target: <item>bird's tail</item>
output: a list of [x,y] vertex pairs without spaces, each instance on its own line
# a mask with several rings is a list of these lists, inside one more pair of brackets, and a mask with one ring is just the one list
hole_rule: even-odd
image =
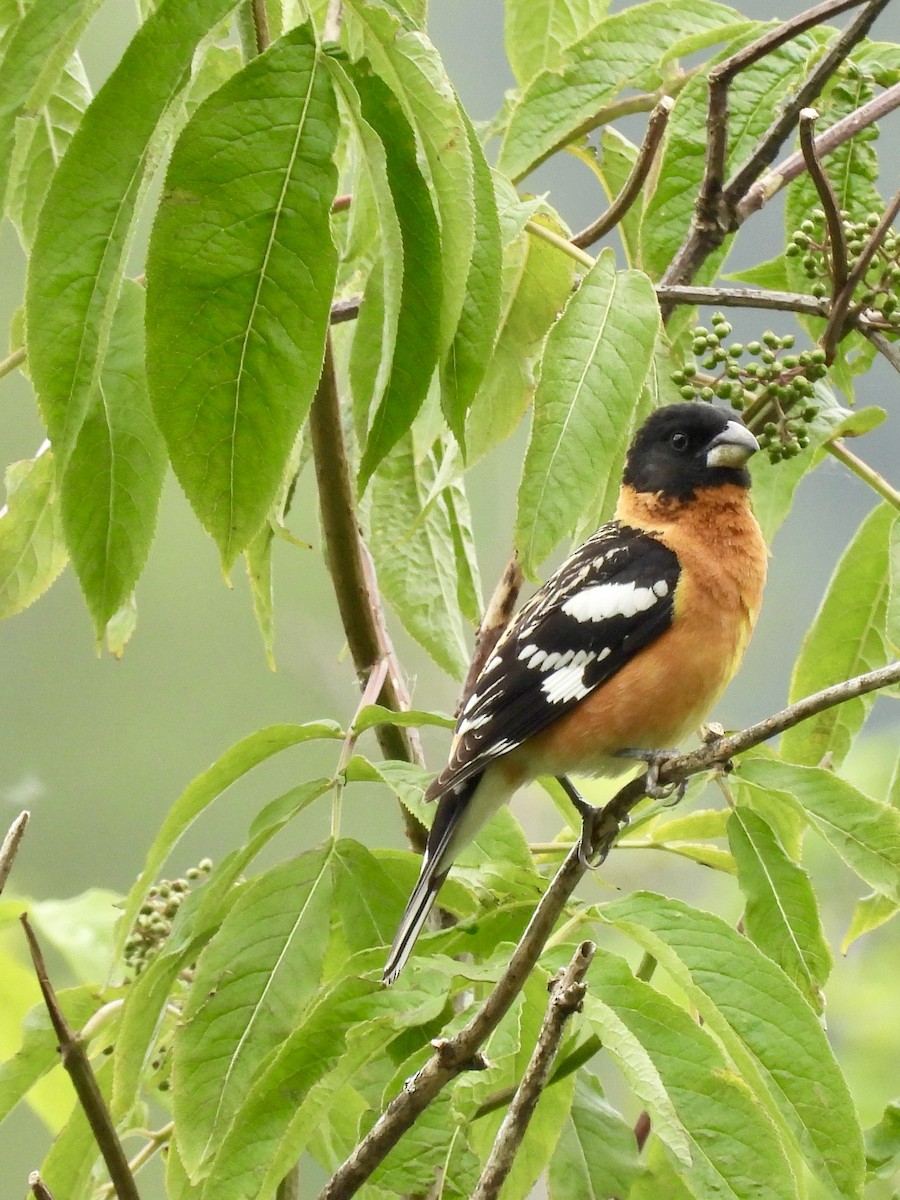
[[417,882],[408,902],[390,950],[383,974],[383,982],[388,985],[393,983],[406,963],[421,929],[435,901],[438,892],[448,872],[447,868],[439,872],[433,869],[437,860],[430,856],[425,862]]

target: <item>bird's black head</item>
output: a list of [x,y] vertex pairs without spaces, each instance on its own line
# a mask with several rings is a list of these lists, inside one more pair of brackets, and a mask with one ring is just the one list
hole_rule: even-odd
[[669,405],[654,412],[637,432],[627,455],[623,482],[639,493],[657,493],[677,499],[687,499],[698,489],[729,483],[748,488],[751,480],[745,464],[758,447],[756,439],[736,413],[704,402],[689,402]]

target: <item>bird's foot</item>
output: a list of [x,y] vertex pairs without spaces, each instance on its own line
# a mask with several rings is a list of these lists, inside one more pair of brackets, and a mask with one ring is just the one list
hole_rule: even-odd
[[[594,850],[594,838],[596,821],[602,810],[591,805],[582,795],[567,776],[558,776],[557,780],[581,817],[582,821],[582,828],[578,846],[578,856],[580,864],[587,869],[595,870],[603,863],[608,853],[608,847],[598,852]],[[626,816],[623,825],[629,823]]]
[[676,749],[664,750],[648,750],[633,748],[625,748],[617,752],[617,757],[634,758],[647,764],[645,787],[646,794],[653,799],[667,802],[667,806],[673,806],[681,800],[686,789],[686,780],[663,784],[659,783],[659,772],[666,763],[679,756],[680,752]]

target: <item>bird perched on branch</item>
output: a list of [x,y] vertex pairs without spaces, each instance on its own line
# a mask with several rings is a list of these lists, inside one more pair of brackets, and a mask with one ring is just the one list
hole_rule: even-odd
[[[768,552],[749,503],[748,459],[759,448],[756,439],[735,413],[701,402],[675,404],[655,411],[637,432],[627,456],[615,517],[578,548],[516,614],[481,670],[461,710],[448,764],[427,789],[425,799],[439,801],[420,873],[391,948],[383,979],[390,984],[401,970],[457,853],[522,784],[543,775],[617,775],[637,756],[657,766],[665,751],[699,726],[736,671],[748,643],[760,607]],[[592,811],[582,802],[585,820]]]

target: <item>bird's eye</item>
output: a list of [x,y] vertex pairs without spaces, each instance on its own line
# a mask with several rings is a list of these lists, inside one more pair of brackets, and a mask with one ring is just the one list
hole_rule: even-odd
[[670,444],[674,450],[680,453],[686,451],[689,445],[689,439],[688,435],[680,431],[675,431],[670,438]]

